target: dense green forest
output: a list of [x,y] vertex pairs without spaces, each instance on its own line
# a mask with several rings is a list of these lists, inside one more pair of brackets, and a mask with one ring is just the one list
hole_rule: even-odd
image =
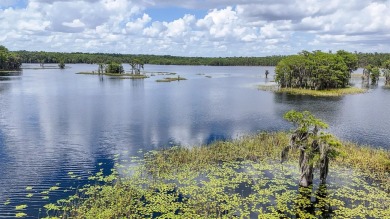
[[0,70],[19,70],[22,63],[20,58],[18,56],[11,52],[5,47],[0,45]]
[[358,59],[356,55],[342,50],[335,53],[326,53],[319,51],[311,52],[303,51],[297,55],[293,55],[285,58],[278,63],[275,70],[276,74],[275,81],[283,88],[304,88],[308,89],[321,90],[333,88],[344,88],[348,86],[351,73],[358,68]]
[[70,53],[48,52],[17,51],[16,53],[21,57],[23,63],[57,63],[61,60],[63,60],[67,63],[108,63],[112,62],[121,63],[129,63],[136,58],[142,60],[143,63],[148,64],[171,65],[199,65],[222,66],[275,66],[284,56],[253,57],[226,57],[224,58],[220,57],[216,58],[204,57],[184,57],[165,55],[142,55],[120,54],[90,53]]
[[[40,51],[41,52],[23,51],[14,52],[19,55],[23,63],[57,63],[61,60],[63,60],[67,63],[107,63],[111,62],[124,63],[129,63],[132,59],[137,58],[142,60],[146,64],[173,65],[199,65],[222,66],[276,66],[279,61],[287,56],[278,56],[256,57],[185,57],[165,55],[142,55],[120,54],[92,53],[81,53],[77,52],[73,53],[46,52]],[[370,64],[374,66],[381,66],[385,61],[390,59],[390,53],[359,53],[355,52],[358,58],[358,64],[360,68]]]

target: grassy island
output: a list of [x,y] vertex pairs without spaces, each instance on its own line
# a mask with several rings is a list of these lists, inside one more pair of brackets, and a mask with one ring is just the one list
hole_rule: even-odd
[[335,89],[320,90],[316,90],[297,88],[279,88],[279,86],[275,85],[259,85],[258,88],[259,90],[268,91],[272,91],[276,93],[286,93],[294,95],[306,95],[320,97],[334,97],[347,95],[354,94],[359,94],[367,92],[367,89],[363,89],[355,87],[351,87]]
[[123,160],[118,159],[112,174],[104,177],[101,172],[89,178],[103,183],[85,187],[76,195],[67,200],[61,200],[56,204],[45,205],[47,213],[65,218],[236,218],[292,218],[299,217],[306,218],[325,217],[348,218],[384,218],[390,215],[390,151],[361,146],[345,141],[339,149],[340,156],[331,162],[330,177],[326,185],[315,184],[306,190],[297,186],[299,172],[296,163],[298,156],[293,155],[288,163],[280,164],[280,154],[284,147],[289,144],[290,133],[278,132],[276,133],[261,133],[229,141],[216,142],[210,145],[190,148],[182,147],[175,147],[163,150],[148,152],[142,157],[133,157]]
[[75,74],[93,75],[99,75],[112,76],[121,78],[126,79],[141,79],[148,78],[148,76],[147,75],[139,74],[141,75],[135,74],[131,74],[123,73],[125,74],[113,73],[103,73],[99,74],[95,72],[80,72]]
[[347,88],[334,89],[324,90],[311,90],[307,89],[291,88],[280,88],[277,92],[283,93],[287,93],[295,95],[301,95],[320,96],[326,97],[337,96],[342,96],[352,94],[359,94],[364,93],[368,90],[354,87],[349,87]]
[[156,82],[170,82],[183,80],[187,80],[188,79],[179,76],[177,77],[169,77],[162,79],[156,80]]

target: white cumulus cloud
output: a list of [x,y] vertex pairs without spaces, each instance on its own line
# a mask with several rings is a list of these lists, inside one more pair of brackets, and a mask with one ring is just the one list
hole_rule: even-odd
[[[336,0],[222,0],[209,1],[203,0],[167,0],[163,1],[151,0],[130,1],[126,0],[17,0],[11,1],[5,0],[0,2],[0,43],[13,50],[31,50],[96,52],[165,54],[191,56],[256,56],[297,53],[302,50],[331,50],[346,49],[351,51],[376,52],[389,52],[390,46],[390,0],[352,0],[348,1]],[[172,20],[164,20],[163,16],[156,19],[154,12],[147,12],[148,8],[182,9],[183,13],[180,17]],[[202,10],[204,15],[192,14],[190,10]]]

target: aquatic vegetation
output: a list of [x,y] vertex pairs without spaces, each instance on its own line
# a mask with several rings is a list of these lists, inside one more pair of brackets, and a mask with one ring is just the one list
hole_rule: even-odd
[[68,176],[72,178],[76,178],[78,176],[73,172],[68,172]]
[[55,191],[59,189],[61,187],[55,186],[53,186],[49,188],[49,191]]
[[27,205],[23,204],[21,205],[19,205],[15,207],[15,210],[23,210],[28,207]]
[[367,91],[368,90],[355,87],[351,87],[335,89],[323,90],[315,90],[296,88],[280,88],[276,85],[262,85],[258,86],[259,91],[260,90],[267,91],[272,91],[278,93],[286,93],[294,95],[305,95],[323,97],[331,97],[348,95],[353,94],[359,94],[367,92]]
[[18,212],[20,213],[16,213],[15,216],[17,218],[22,218],[27,216],[27,214],[22,212]]
[[10,199],[7,199],[4,203],[4,205],[9,205],[11,203]]
[[331,163],[327,184],[319,186],[318,180],[306,190],[298,187],[299,169],[296,164],[297,154],[291,154],[290,161],[282,164],[278,161],[282,150],[289,142],[289,133],[277,132],[279,133],[261,133],[251,136],[245,136],[236,140],[216,142],[208,146],[188,148],[174,147],[159,151],[148,152],[143,157],[130,157],[127,165],[118,160],[110,175],[105,176],[102,169],[92,177],[100,183],[87,185],[77,191],[76,195],[47,206],[49,216],[59,216],[63,218],[151,218],[231,218],[235,217],[246,218],[254,217],[259,218],[313,218],[317,217],[328,218],[332,217],[343,218],[365,217],[384,218],[390,214],[390,201],[389,188],[384,182],[389,179],[390,155],[388,151],[357,146],[352,143],[343,143],[338,149],[341,155]]
[[101,75],[117,77],[121,79],[141,79],[150,78],[146,75],[142,74],[138,75],[133,74],[121,73],[123,74],[115,73],[107,73],[99,74],[96,72],[79,72],[75,74],[92,75]]
[[175,81],[186,80],[188,79],[179,76],[177,77],[169,77],[162,79],[156,80],[156,82],[170,82]]
[[334,89],[326,90],[311,90],[295,88],[282,88],[278,90],[278,92],[285,93],[287,93],[297,95],[302,95],[321,96],[327,97],[334,96],[340,96],[354,94],[359,94],[367,92],[367,90],[355,87],[349,87],[347,88]]

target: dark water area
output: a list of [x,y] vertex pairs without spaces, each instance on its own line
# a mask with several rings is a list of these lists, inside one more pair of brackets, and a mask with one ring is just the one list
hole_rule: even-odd
[[[390,135],[390,89],[384,89],[382,78],[377,87],[371,88],[368,93],[341,97],[324,98],[304,96],[294,96],[257,90],[256,85],[272,83],[274,67],[227,67],[146,65],[145,70],[151,72],[174,72],[189,80],[177,82],[159,83],[154,81],[169,76],[159,75],[143,80],[125,80],[107,76],[101,77],[94,75],[78,75],[77,72],[97,70],[97,65],[74,64],[63,70],[51,68],[39,69],[39,65],[25,64],[21,75],[0,75],[0,218],[14,217],[17,212],[23,212],[34,218],[45,216],[45,209],[38,210],[46,203],[52,202],[69,194],[66,190],[70,187],[77,187],[88,182],[87,177],[101,168],[108,170],[112,168],[118,153],[122,157],[135,155],[141,150],[147,151],[173,145],[194,146],[209,143],[216,140],[237,138],[243,135],[264,131],[288,130],[291,126],[281,118],[284,113],[292,109],[310,111],[330,125],[329,131],[342,139],[369,145],[375,147],[389,149]],[[15,207],[22,204],[28,205],[25,210],[16,211]],[[44,194],[48,189],[57,184],[60,189]],[[269,79],[265,78],[265,69],[270,71]],[[355,86],[360,86],[358,77],[355,82]],[[124,69],[129,70],[128,64]],[[30,185],[32,189],[26,189]]]

